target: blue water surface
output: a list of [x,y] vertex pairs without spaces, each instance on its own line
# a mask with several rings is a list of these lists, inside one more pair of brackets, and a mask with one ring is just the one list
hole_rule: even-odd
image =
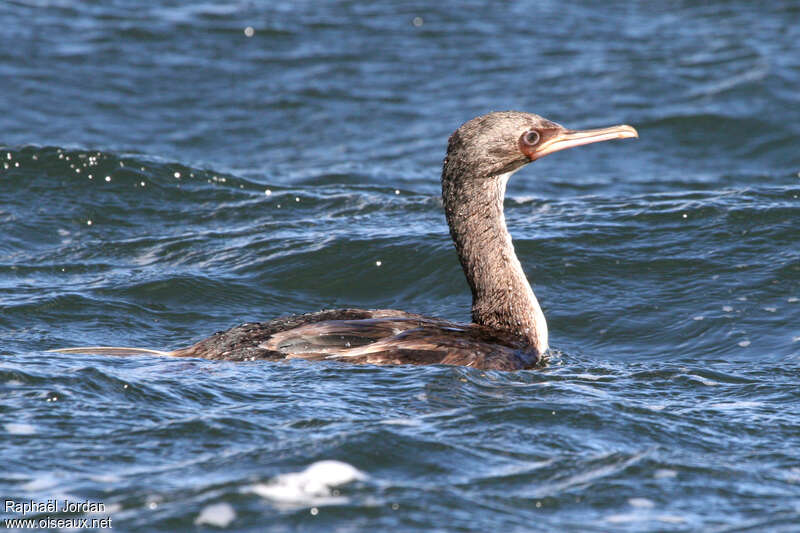
[[[0,5],[0,489],[2,519],[110,518],[116,531],[800,531],[800,6],[797,2],[437,2],[253,2],[13,0]],[[552,354],[547,367],[513,374],[452,367],[379,367],[297,361],[244,363],[46,353],[49,349],[78,345],[142,346],[170,351],[239,323],[334,307],[394,308],[468,322],[470,298],[441,210],[439,177],[448,135],[472,116],[503,108],[534,112],[575,129],[629,123],[638,128],[640,140],[600,144],[550,155],[513,176],[504,208],[518,255],[549,320]],[[4,502],[48,502],[102,502],[102,511],[19,513]]]

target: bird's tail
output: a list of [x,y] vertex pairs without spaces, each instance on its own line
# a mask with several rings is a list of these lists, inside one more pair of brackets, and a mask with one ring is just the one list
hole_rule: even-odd
[[120,356],[145,355],[174,356],[174,352],[163,351],[143,348],[121,347],[99,346],[87,346],[85,347],[74,347],[49,350],[47,352],[56,353],[81,354],[99,355]]

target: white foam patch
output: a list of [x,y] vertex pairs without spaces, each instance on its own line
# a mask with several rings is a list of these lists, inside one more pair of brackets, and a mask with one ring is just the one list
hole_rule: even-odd
[[226,528],[236,517],[236,513],[233,507],[227,503],[217,503],[205,507],[200,513],[194,521],[194,525],[203,525],[205,524],[221,528]]
[[616,514],[605,517],[605,521],[609,523],[616,524],[621,524],[635,522],[644,520],[645,518],[643,515],[634,513],[629,513],[625,514]]
[[58,484],[58,480],[53,475],[47,474],[32,479],[28,482],[22,485],[22,489],[32,492],[54,488]]
[[676,515],[661,514],[655,518],[660,521],[665,523],[676,524],[681,524],[686,522],[686,519],[684,517]]
[[674,478],[677,476],[677,472],[675,470],[667,469],[660,469],[655,472],[653,477],[656,479],[663,479]]
[[338,504],[347,502],[347,498],[340,497],[334,488],[354,481],[367,479],[367,475],[347,463],[333,460],[326,460],[313,463],[307,468],[300,472],[281,474],[268,483],[262,483],[251,486],[248,490],[276,503],[291,506],[312,506]]
[[411,418],[392,418],[390,419],[385,419],[380,421],[380,423],[389,425],[412,426],[418,426],[422,424],[419,420]]
[[800,467],[790,467],[786,475],[786,480],[792,483],[800,483]]
[[32,435],[37,433],[36,427],[30,424],[20,423],[8,423],[4,425],[4,430],[10,434],[19,435]]
[[715,386],[719,385],[719,383],[713,380],[705,378],[701,376],[693,375],[689,375],[694,378],[702,384],[706,386]]
[[[119,512],[123,509],[122,504],[118,503],[104,503],[104,507],[102,511],[101,510],[91,511],[84,513],[87,516],[106,516],[113,515]],[[73,499],[76,501],[79,501],[78,497]]]
[[627,501],[632,507],[641,508],[653,508],[655,505],[653,501],[646,498],[631,498]]
[[722,402],[710,404],[711,409],[712,408],[725,410],[730,409],[737,410],[745,408],[755,408],[764,406],[762,402],[754,401],[737,401],[735,402]]
[[120,477],[112,474],[103,474],[99,475],[95,475],[89,476],[90,480],[100,483],[115,483],[120,481],[121,479]]

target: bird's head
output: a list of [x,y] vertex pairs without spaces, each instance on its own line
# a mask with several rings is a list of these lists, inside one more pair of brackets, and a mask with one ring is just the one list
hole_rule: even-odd
[[445,160],[443,177],[454,179],[472,177],[493,177],[509,173],[548,154],[577,146],[614,139],[638,137],[637,131],[631,126],[621,125],[589,130],[570,130],[538,115],[514,111],[491,113],[477,117],[465,123],[451,135]]

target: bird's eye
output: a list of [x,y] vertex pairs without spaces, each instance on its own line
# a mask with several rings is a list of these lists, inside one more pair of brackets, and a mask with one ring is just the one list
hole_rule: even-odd
[[530,130],[524,133],[522,138],[524,143],[530,146],[536,145],[540,140],[540,135],[538,131],[534,130]]

